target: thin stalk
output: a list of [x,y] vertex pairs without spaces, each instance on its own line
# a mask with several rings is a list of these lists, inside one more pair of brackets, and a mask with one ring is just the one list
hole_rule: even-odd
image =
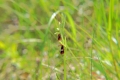
[[[67,80],[67,72],[66,59],[66,55],[65,50],[63,56],[64,60],[63,58],[64,62],[64,80]],[[65,37],[64,43],[66,46],[66,39]]]
[[93,48],[94,38],[95,34],[94,36],[95,32],[95,27],[93,27],[93,31],[92,38],[92,45],[90,57],[90,60],[91,64],[90,62],[91,68],[90,72],[91,76],[91,80],[93,79],[92,74],[92,69],[93,63],[92,62],[93,58],[92,60],[93,55],[92,52]]

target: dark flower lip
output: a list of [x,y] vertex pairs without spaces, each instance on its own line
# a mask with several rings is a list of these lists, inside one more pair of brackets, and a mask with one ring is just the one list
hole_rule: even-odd
[[64,51],[60,51],[60,54],[64,54]]
[[62,40],[61,39],[61,35],[59,33],[58,35],[58,41]]
[[61,49],[60,54],[64,54],[64,47],[65,46],[61,45]]

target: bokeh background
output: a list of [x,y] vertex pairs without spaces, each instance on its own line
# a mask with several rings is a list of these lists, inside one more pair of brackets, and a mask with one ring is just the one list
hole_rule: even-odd
[[[0,0],[0,80],[120,80],[120,42],[119,44],[120,38],[120,0]],[[61,45],[65,46],[64,47],[64,54],[60,55]],[[58,42],[58,34],[60,34],[62,39]]]

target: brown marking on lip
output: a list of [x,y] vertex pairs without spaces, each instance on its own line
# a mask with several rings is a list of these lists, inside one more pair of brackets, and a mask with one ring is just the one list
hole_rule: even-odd
[[58,35],[58,41],[62,40],[61,39],[61,35],[59,33]]

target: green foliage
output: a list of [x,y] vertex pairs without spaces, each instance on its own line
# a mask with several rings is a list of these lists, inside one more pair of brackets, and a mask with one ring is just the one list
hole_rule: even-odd
[[[119,80],[120,78],[120,20],[120,9],[119,11],[120,4],[120,0],[56,0],[58,1],[52,0],[0,0],[0,80],[46,80]],[[64,54],[60,55],[61,45],[65,46],[64,47]],[[59,42],[57,39],[59,33],[62,39]]]

